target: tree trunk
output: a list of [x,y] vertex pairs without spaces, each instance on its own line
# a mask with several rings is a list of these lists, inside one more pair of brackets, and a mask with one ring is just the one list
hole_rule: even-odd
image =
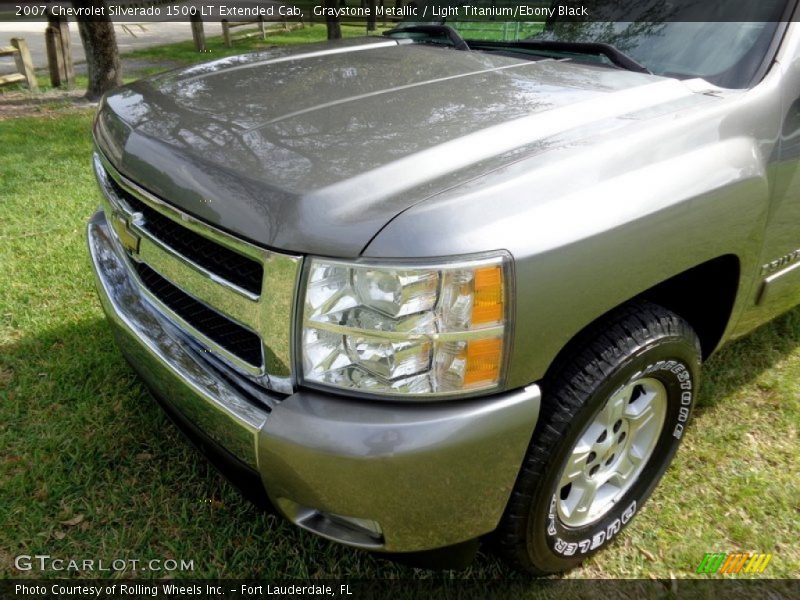
[[[326,14],[327,39],[331,40],[336,39],[341,39],[342,37],[340,22],[339,18],[328,14]],[[335,9],[339,7],[339,0],[324,0],[323,6],[328,9]]]
[[[107,15],[103,17],[92,17],[91,20],[78,19],[79,30],[86,57],[87,64],[88,84],[86,99],[97,100],[107,91],[121,85],[121,69],[113,22]],[[105,6],[105,0],[73,0],[72,4],[76,7],[96,7]],[[105,14],[109,11],[106,7]]]
[[377,27],[377,20],[376,16],[377,4],[377,0],[367,0],[367,5],[369,12],[367,19],[367,32],[375,31]]

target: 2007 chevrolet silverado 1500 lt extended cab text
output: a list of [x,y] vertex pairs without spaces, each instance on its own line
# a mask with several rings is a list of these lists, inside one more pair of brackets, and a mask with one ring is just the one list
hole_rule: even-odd
[[769,22],[666,22],[657,25],[549,22],[543,31],[526,40],[486,41],[459,35],[459,23],[404,23],[387,35],[318,46],[272,49],[173,71],[124,86],[106,96],[96,117],[94,167],[102,193],[102,209],[88,223],[88,242],[101,300],[123,352],[168,412],[240,481],[254,482],[281,514],[301,527],[346,545],[388,553],[471,552],[490,533],[499,551],[517,566],[538,574],[564,571],[616,539],[648,498],[675,453],[695,402],[700,364],[714,349],[797,304],[800,292],[800,27],[786,19]]

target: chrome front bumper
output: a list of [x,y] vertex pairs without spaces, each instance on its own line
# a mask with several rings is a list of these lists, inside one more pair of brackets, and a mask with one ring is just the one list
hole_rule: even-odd
[[353,546],[389,552],[415,552],[457,544],[493,531],[503,513],[538,416],[541,395],[537,385],[489,398],[424,404],[359,400],[304,390],[285,397],[275,394],[269,406],[253,403],[220,375],[178,328],[153,306],[141,292],[129,262],[112,235],[102,212],[96,213],[88,224],[88,243],[102,303],[120,347],[153,392],[245,465],[258,472],[273,504],[291,521],[320,535]]

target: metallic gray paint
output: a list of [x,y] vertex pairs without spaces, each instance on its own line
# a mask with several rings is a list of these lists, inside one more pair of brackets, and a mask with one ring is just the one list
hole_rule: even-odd
[[645,75],[559,63],[550,59],[538,62],[384,41],[368,41],[366,49],[326,54],[302,48],[294,55],[269,51],[219,61],[135,82],[106,97],[95,125],[95,137],[109,160],[125,175],[188,212],[256,242],[287,251],[354,258],[392,216],[433,194],[511,161],[538,148],[540,135],[529,128],[520,131],[517,119],[527,122],[538,113],[544,117],[531,126],[550,120],[549,112],[575,105],[572,114],[586,122],[601,103],[606,112],[616,112],[614,105],[625,102],[631,111],[659,104],[661,95],[688,94],[674,82]]
[[409,551],[429,549],[459,543],[491,531],[497,526],[511,492],[538,415],[541,391],[535,385],[503,395],[448,403],[395,404],[338,397],[320,392],[300,391],[282,403],[268,418],[259,456],[266,489],[280,506],[283,497],[305,507],[337,514],[378,521],[385,537],[385,551]]
[[367,542],[340,529],[326,529],[319,532],[348,545],[398,552],[436,548],[475,538],[494,529],[503,513],[538,416],[540,393],[538,386],[487,398],[445,403],[375,403],[304,391],[285,397],[273,394],[267,406],[256,406],[221,378],[187,340],[186,334],[148,302],[136,282],[129,260],[112,234],[101,211],[88,224],[88,241],[100,297],[121,349],[145,382],[204,432],[246,464],[260,471],[271,500],[301,526],[311,528],[307,511],[294,511],[291,506],[307,507],[320,512],[378,521],[383,535],[381,543]]

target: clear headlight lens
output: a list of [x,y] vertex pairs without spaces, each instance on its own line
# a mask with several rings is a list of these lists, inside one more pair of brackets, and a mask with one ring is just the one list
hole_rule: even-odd
[[352,263],[322,259],[311,259],[306,285],[301,346],[304,381],[311,383],[381,395],[444,395],[490,389],[500,385],[506,352],[507,288],[508,259],[502,255],[457,263],[418,267]]

